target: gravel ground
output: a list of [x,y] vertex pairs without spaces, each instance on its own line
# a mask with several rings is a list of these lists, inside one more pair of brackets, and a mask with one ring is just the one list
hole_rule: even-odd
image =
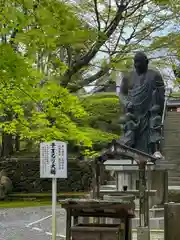
[[[51,232],[51,218],[45,220],[41,222],[33,224],[28,227],[27,226],[32,223],[49,215],[51,215],[51,208],[49,207],[39,207],[35,208],[28,208],[6,209],[0,209],[0,240],[50,240],[51,238],[50,234]],[[57,208],[57,235],[65,235],[65,212],[62,208]],[[62,237],[57,237],[58,240],[62,239]]]

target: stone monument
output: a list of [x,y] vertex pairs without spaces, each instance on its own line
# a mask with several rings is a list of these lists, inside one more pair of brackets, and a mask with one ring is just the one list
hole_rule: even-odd
[[[131,148],[135,149],[152,156],[156,156],[157,158],[161,158],[162,156],[160,152],[160,142],[162,138],[161,134],[162,122],[162,118],[164,109],[165,97],[165,88],[163,80],[161,76],[157,71],[149,69],[148,68],[149,61],[146,55],[142,52],[136,52],[134,59],[134,65],[135,71],[133,71],[124,76],[121,83],[119,96],[120,100],[123,105],[124,109],[125,117],[121,119],[121,123],[123,127],[124,132],[120,139],[121,143]],[[149,228],[149,216],[148,218],[149,210],[149,201],[148,196],[143,189],[147,187],[146,179],[145,174],[145,167],[141,164],[139,167],[139,178],[140,222],[140,226],[138,229],[138,239],[150,239]],[[144,218],[141,214],[143,211],[146,216],[146,222],[144,222]],[[129,176],[129,173],[122,173],[122,175],[125,179],[125,175]],[[142,198],[141,194],[145,194]],[[147,202],[146,208],[145,206],[145,202]]]
[[0,173],[0,200],[4,199],[10,192],[11,194],[12,188],[12,183],[10,179],[7,175],[5,171],[3,170],[1,170]]
[[154,70],[148,69],[148,65],[149,61],[146,55],[142,52],[137,52],[134,58],[134,63],[135,71],[132,72],[123,77],[120,88],[120,95],[119,93],[120,100],[124,107],[125,117],[121,121],[124,127],[124,133],[120,140],[123,144],[149,154],[153,154],[157,151],[160,151],[159,147],[159,143],[161,139],[161,120],[163,112],[164,106],[164,102],[165,88],[163,80],[161,76],[158,72]]
[[[160,142],[162,138],[161,132],[162,126],[162,119],[164,107],[165,99],[165,88],[163,80],[159,72],[154,70],[148,69],[149,60],[146,55],[142,52],[136,52],[134,59],[134,66],[135,70],[129,73],[124,76],[121,83],[119,96],[121,104],[123,104],[125,116],[120,118],[120,122],[123,126],[123,134],[120,138],[120,142],[125,145],[151,155],[155,155],[161,158],[162,156],[160,152]],[[133,182],[138,182],[138,175],[132,171],[129,173],[126,171],[119,174],[119,178],[121,182],[125,182],[123,184],[119,185],[121,189],[126,185],[129,190]],[[155,171],[153,174],[156,175]],[[132,178],[134,179],[132,182]]]

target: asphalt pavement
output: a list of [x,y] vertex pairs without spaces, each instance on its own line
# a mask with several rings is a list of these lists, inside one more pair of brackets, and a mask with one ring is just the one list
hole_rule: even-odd
[[[27,208],[5,209],[0,209],[0,240],[51,240],[51,207],[39,207]],[[65,211],[59,207],[57,207],[57,240],[61,240],[64,239],[65,231]]]
[[[47,207],[24,208],[8,209],[0,209],[0,240],[52,240],[51,233],[51,207],[47,206]],[[57,206],[57,240],[65,240],[65,221],[66,217],[65,210]],[[163,232],[155,231],[151,233],[151,240],[163,240],[164,238]],[[136,232],[133,232],[133,240],[137,240],[137,236]]]

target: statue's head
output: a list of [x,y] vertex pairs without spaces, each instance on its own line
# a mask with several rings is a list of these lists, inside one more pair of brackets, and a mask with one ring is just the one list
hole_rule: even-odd
[[141,52],[137,52],[134,57],[134,66],[136,70],[137,73],[141,74],[146,72],[148,68],[148,65],[149,61],[145,53]]

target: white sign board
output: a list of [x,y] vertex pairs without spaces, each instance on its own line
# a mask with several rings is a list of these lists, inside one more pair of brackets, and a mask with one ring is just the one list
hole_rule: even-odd
[[67,178],[67,143],[58,141],[53,141],[51,142],[44,142],[40,144],[40,178]]

